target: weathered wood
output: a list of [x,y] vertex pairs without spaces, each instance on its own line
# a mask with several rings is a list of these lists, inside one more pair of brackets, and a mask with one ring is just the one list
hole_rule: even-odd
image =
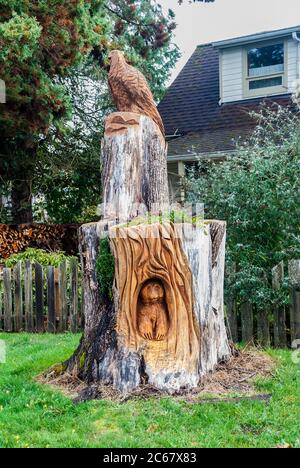
[[[150,211],[154,213],[167,210],[169,203],[167,166],[166,152],[167,147],[157,127],[149,117],[132,113],[116,113],[110,115],[106,122],[106,130],[113,125],[118,125],[119,129],[113,132],[106,131],[102,146],[102,157],[103,215],[105,219],[116,220],[123,222],[133,218],[138,215],[144,215]],[[114,122],[122,119],[122,123],[114,124]]]
[[[286,314],[285,307],[281,306],[275,305],[273,309],[274,323],[273,327],[274,333],[274,346],[278,348],[283,348],[287,346],[286,323]],[[281,262],[272,269],[272,286],[274,290],[279,290],[282,286],[284,278],[284,264],[285,263]]]
[[226,235],[226,222],[210,220],[205,222],[204,225],[196,228],[190,224],[179,224],[176,229],[181,231],[181,239],[188,261],[192,274],[192,281],[194,293],[194,312],[200,328],[200,377],[213,370],[220,361],[228,359],[231,354],[229,346],[225,324],[223,288],[224,282],[225,245]]
[[47,331],[50,333],[55,333],[56,329],[56,323],[55,300],[55,286],[54,267],[48,265],[47,270],[47,298],[48,318]]
[[[223,300],[223,287],[225,236],[216,252],[214,269],[212,266],[212,240],[209,234],[209,224],[198,231],[192,225],[176,228],[176,236],[174,225],[158,224],[114,228],[110,227],[109,232],[116,264],[116,281],[114,291],[114,303],[100,296],[95,267],[101,237],[106,232],[106,223],[83,225],[80,230],[80,239],[84,276],[85,329],[82,341],[77,351],[69,361],[68,370],[88,381],[98,380],[111,384],[123,392],[129,391],[145,380],[164,390],[173,391],[183,387],[190,388],[197,385],[202,376],[214,368],[219,361],[231,357],[224,321]],[[148,314],[147,310],[140,309],[142,302],[141,292],[147,280],[158,280],[165,290],[165,304],[167,308],[167,334],[159,332],[157,309],[147,332],[148,337],[143,337],[144,323],[139,314]],[[224,230],[224,225],[220,222],[220,228]]]
[[57,331],[61,332],[62,330],[61,323],[62,325],[61,316],[61,306],[60,285],[60,271],[59,267],[55,267],[54,270],[54,285],[55,305],[55,322],[57,325]]
[[14,277],[15,285],[14,294],[15,316],[15,325],[14,329],[18,332],[22,330],[23,328],[23,300],[22,289],[23,291],[22,284],[22,263],[20,260],[15,267],[14,272]]
[[70,326],[71,332],[76,333],[78,330],[78,275],[78,266],[76,261],[72,261],[70,265],[71,275],[71,285],[70,292],[71,290],[70,309]]
[[26,259],[24,266],[24,283],[25,305],[25,330],[28,332],[32,332],[34,327],[33,320],[33,307],[32,284],[32,265],[30,261]]
[[44,331],[44,301],[43,278],[43,266],[36,262],[35,265],[35,296],[36,302],[35,300],[36,312],[36,331],[40,333]]
[[254,337],[253,332],[253,310],[252,306],[249,302],[245,302],[240,305],[241,320],[242,330],[242,341],[246,343],[253,341]]
[[270,337],[269,319],[268,314],[268,310],[264,309],[262,310],[258,310],[257,313],[257,340],[260,345],[266,348],[268,348],[269,347],[271,342]]
[[4,296],[4,331],[8,332],[12,331],[13,327],[12,326],[12,288],[11,273],[11,269],[9,268],[4,268],[3,271]]
[[58,286],[59,304],[59,330],[60,332],[64,332],[66,330],[67,326],[67,287],[66,266],[66,262],[62,262],[59,267],[59,282]]
[[[160,388],[168,390],[196,386],[199,379],[199,326],[196,322],[193,310],[192,275],[188,262],[174,227],[169,224],[140,225],[132,228],[122,228],[109,231],[116,263],[116,288],[118,292],[117,331],[119,338],[123,343],[125,354],[136,353],[136,362],[138,366],[138,356],[142,356],[146,373],[150,383]],[[155,287],[162,292],[159,299],[155,293],[148,292]],[[134,374],[140,379],[137,367]],[[123,389],[125,382],[118,382]],[[127,382],[136,385],[140,382]]]
[[[226,222],[209,221],[200,225],[188,223],[177,225],[149,221],[151,215],[169,211],[168,185],[166,159],[166,146],[156,125],[149,117],[140,114],[120,112],[110,115],[107,120],[102,150],[103,172],[103,221],[81,226],[79,233],[80,252],[84,277],[83,290],[85,329],[80,345],[68,362],[66,372],[72,373],[89,383],[96,381],[112,385],[124,394],[146,381],[167,392],[196,387],[203,376],[214,369],[218,362],[228,359],[231,355],[224,321],[223,294]],[[108,234],[115,264],[115,280],[109,296],[100,291],[96,271],[96,262],[100,246],[100,238]],[[145,221],[128,225],[127,221],[138,216],[145,215]]]
[[293,260],[288,262],[289,278],[291,284],[290,303],[291,303],[290,308],[291,338],[292,342],[300,339],[300,260]]
[[233,343],[237,343],[238,341],[238,329],[237,312],[237,308],[236,301],[232,299],[233,300],[228,300],[226,304],[226,309],[227,315],[230,334],[231,339]]

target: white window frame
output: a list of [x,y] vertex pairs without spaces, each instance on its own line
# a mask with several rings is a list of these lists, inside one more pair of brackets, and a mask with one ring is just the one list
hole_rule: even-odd
[[[244,98],[259,97],[263,97],[275,95],[280,94],[284,94],[288,92],[288,44],[286,39],[279,39],[271,41],[255,43],[249,45],[243,49],[243,92]],[[274,73],[258,76],[249,76],[248,69],[248,53],[251,49],[263,47],[273,45],[280,44],[283,43],[284,47],[284,69],[282,72]],[[263,80],[278,77],[282,77],[282,85],[267,87],[251,90],[249,88],[249,82],[254,81]]]

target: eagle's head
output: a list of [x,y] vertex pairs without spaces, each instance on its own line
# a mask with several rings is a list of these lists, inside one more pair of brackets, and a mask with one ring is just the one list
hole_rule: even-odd
[[123,52],[119,50],[112,50],[109,55],[110,64],[111,63],[117,61],[126,61]]

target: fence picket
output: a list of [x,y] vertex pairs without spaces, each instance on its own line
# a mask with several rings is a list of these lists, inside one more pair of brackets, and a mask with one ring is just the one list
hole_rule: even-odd
[[64,261],[59,267],[59,287],[58,291],[59,297],[59,302],[60,306],[59,311],[59,331],[63,333],[66,329],[67,325],[67,300],[66,295],[67,291],[66,270],[66,264]]
[[9,268],[4,268],[3,271],[4,296],[4,331],[8,332],[12,331],[12,290],[11,273],[11,269]]
[[226,306],[228,321],[229,328],[231,336],[231,340],[235,343],[239,342],[238,341],[238,332],[237,315],[237,311],[236,302],[233,300],[229,300]]
[[36,309],[36,331],[40,333],[44,331],[44,300],[43,277],[43,266],[36,262],[35,265],[35,287]]
[[70,313],[70,326],[71,332],[76,333],[78,329],[78,310],[79,312],[78,303],[78,272],[77,263],[73,261],[72,261],[70,265],[71,275],[71,290]]
[[23,300],[22,289],[23,291],[22,284],[22,263],[20,260],[15,267],[14,270],[15,293],[14,299],[15,301],[14,305],[15,307],[15,315],[14,313],[15,320],[15,324],[14,329],[18,332],[22,330],[23,328]]
[[24,282],[25,304],[25,329],[28,333],[33,331],[33,307],[32,284],[32,265],[30,261],[26,259],[24,267]]
[[[286,326],[286,315],[284,306],[274,306],[273,312],[274,322],[273,328],[274,336],[274,346],[277,348],[283,348],[287,346]],[[272,286],[274,290],[279,290],[282,286],[284,278],[284,264],[285,263],[281,262],[272,269]]]
[[253,335],[253,310],[252,305],[248,302],[244,302],[246,303],[241,304],[240,309],[242,325],[242,341],[246,342],[247,343],[253,341],[254,336]]
[[269,321],[268,314],[268,310],[260,310],[257,317],[257,340],[259,344],[265,347],[269,347],[271,342],[270,337]]
[[47,270],[47,300],[48,314],[48,318],[47,331],[50,333],[55,333],[56,329],[56,322],[55,299],[55,282],[54,267],[48,265]]
[[291,339],[292,341],[300,339],[300,260],[292,260],[288,262],[289,278],[291,284],[290,303],[290,311],[291,333]]

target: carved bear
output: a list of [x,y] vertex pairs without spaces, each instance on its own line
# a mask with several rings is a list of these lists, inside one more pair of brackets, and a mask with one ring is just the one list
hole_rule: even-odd
[[144,284],[141,290],[140,295],[138,319],[138,328],[139,332],[145,339],[161,341],[166,337],[168,329],[168,315],[165,297],[165,293],[163,285],[157,280],[150,280]]

